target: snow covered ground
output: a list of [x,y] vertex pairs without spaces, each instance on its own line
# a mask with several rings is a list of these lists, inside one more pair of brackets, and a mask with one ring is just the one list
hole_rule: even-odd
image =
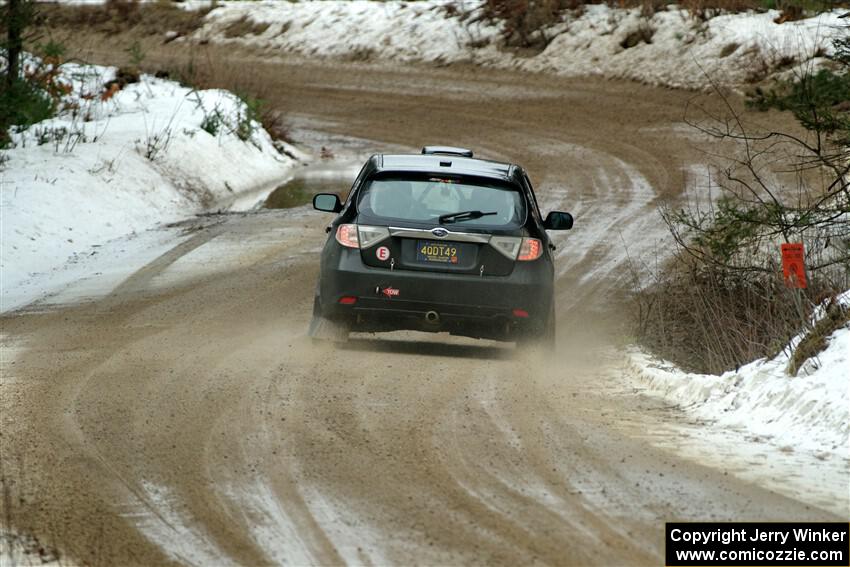
[[0,530],[0,567],[71,567],[75,565],[64,558],[60,558],[56,550],[49,546],[45,545],[32,536],[22,536],[10,531]]
[[[850,517],[850,357],[850,328],[846,325],[829,336],[827,349],[805,363],[795,377],[787,375],[788,349],[774,358],[758,360],[720,376],[687,373],[634,348],[626,353],[626,366],[623,378],[627,386],[680,408],[691,421],[691,425],[679,424],[662,431],[645,432],[644,437],[653,444],[708,465],[722,468],[730,473],[775,491],[845,517]],[[845,306],[850,305],[849,290],[839,298]],[[795,346],[803,336],[798,336],[790,343]]]
[[[708,88],[711,80],[724,84],[741,85],[777,73],[789,72],[806,62],[822,63],[824,55],[832,52],[832,38],[841,30],[840,10],[798,21],[775,24],[779,12],[728,14],[701,21],[675,6],[644,18],[638,9],[617,9],[602,5],[588,5],[580,15],[564,15],[565,19],[545,30],[551,41],[543,52],[532,56],[520,55],[500,47],[502,24],[479,21],[480,1],[456,3],[450,0],[403,1],[329,0],[320,2],[235,1],[221,4],[206,17],[206,24],[189,39],[243,43],[271,51],[278,50],[310,56],[444,63],[471,62],[491,66],[561,74],[567,76],[596,75],[612,78],[628,78],[652,84],[692,89]],[[227,36],[241,20],[262,25],[235,37]]]
[[[820,458],[833,457],[850,460],[850,329],[846,325],[829,336],[827,348],[815,358],[806,362],[795,377],[786,373],[789,359],[787,349],[771,360],[761,359],[719,376],[686,373],[669,364],[637,351],[629,353],[629,366],[637,380],[649,394],[661,397],[683,408],[694,417],[708,422],[710,428],[733,431],[777,445],[780,449],[806,452]],[[845,292],[840,299],[844,305],[850,305],[850,292]],[[797,337],[791,344],[796,345],[802,337]]]
[[[14,148],[3,151],[3,162],[0,166],[0,237],[3,243],[0,264],[0,312],[19,307],[78,275],[79,259],[96,254],[100,246],[223,204],[232,204],[240,196],[282,183],[290,173],[294,160],[280,153],[264,129],[247,116],[244,103],[232,94],[221,90],[194,91],[174,82],[145,75],[109,96],[105,95],[107,83],[115,78],[116,68],[65,63],[61,69],[61,80],[72,89],[63,101],[64,109],[55,117],[13,135]],[[147,238],[124,247],[151,249]]]

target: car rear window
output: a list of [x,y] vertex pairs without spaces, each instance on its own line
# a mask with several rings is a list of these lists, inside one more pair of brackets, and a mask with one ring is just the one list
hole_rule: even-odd
[[476,178],[454,178],[435,176],[417,178],[405,177],[386,177],[369,180],[358,196],[358,212],[362,215],[374,218],[437,223],[441,215],[470,211],[478,211],[497,214],[460,221],[456,224],[466,226],[502,226],[523,224],[525,217],[525,209],[523,195],[510,185]]

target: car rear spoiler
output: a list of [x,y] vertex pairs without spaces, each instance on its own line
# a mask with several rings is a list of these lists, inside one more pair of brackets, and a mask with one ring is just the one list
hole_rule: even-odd
[[440,155],[451,155],[470,158],[473,158],[473,151],[468,149],[448,146],[424,146],[421,152],[422,154],[431,155],[435,154]]

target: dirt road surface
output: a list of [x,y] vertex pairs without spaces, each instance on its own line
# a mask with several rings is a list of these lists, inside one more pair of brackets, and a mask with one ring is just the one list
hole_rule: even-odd
[[687,93],[595,80],[563,80],[458,68],[398,70],[367,66],[278,63],[293,121],[331,135],[344,135],[414,148],[429,142],[472,146],[482,156],[519,161],[530,171],[545,210],[558,207],[576,213],[576,230],[559,236],[558,351],[551,361],[495,343],[403,333],[381,337],[359,336],[342,348],[315,346],[305,337],[327,216],[302,209],[200,218],[186,223],[180,243],[107,294],[67,305],[37,306],[3,317],[2,443],[3,517],[20,533],[32,533],[76,562],[98,565],[167,564],[439,564],[662,565],[664,520],[771,520],[838,519],[828,512],[649,444],[639,435],[683,418],[677,412],[624,386],[616,340],[626,313],[621,291],[627,286],[624,244],[634,256],[651,253],[662,233],[655,211],[661,197],[678,195],[690,181],[691,165],[701,161],[700,142],[680,122]]

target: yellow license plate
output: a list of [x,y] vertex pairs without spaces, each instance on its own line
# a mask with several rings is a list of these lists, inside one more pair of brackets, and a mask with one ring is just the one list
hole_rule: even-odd
[[457,243],[421,240],[417,241],[417,261],[424,263],[458,264],[460,261],[462,249]]

